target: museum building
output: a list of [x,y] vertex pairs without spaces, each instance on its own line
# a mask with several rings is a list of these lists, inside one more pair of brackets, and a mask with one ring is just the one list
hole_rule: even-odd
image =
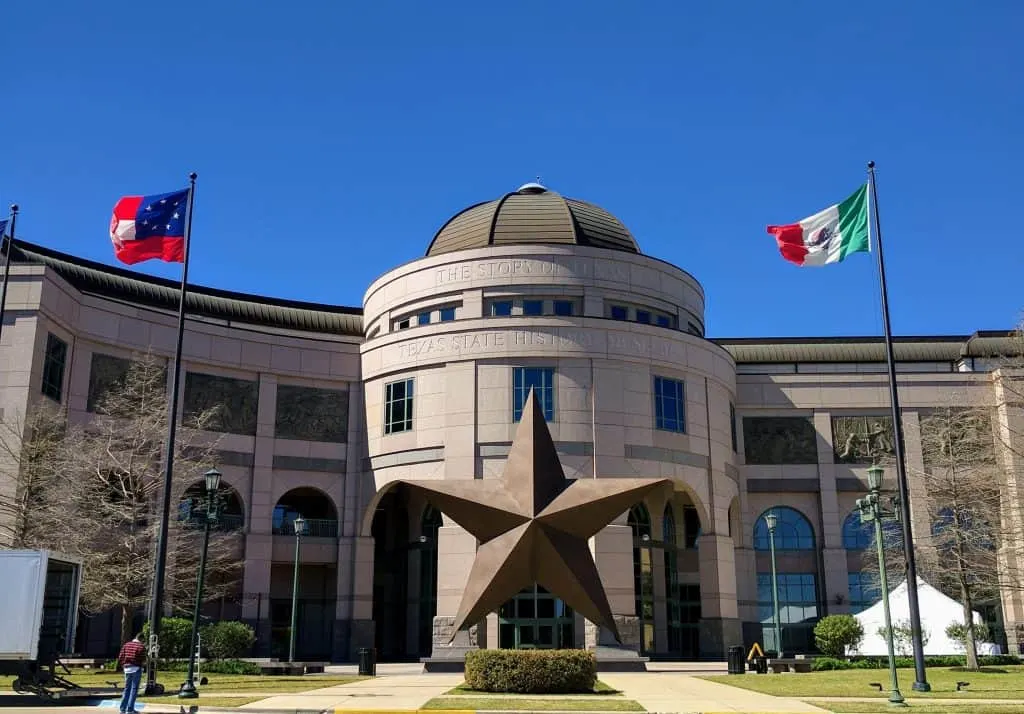
[[[227,496],[222,527],[237,533],[244,569],[235,592],[207,603],[207,616],[248,621],[256,628],[258,656],[283,656],[290,624],[296,515],[308,524],[299,549],[298,658],[350,660],[359,647],[375,646],[380,660],[415,660],[455,647],[541,648],[598,646],[608,639],[543,587],[528,587],[453,641],[451,630],[479,543],[416,493],[388,486],[393,482],[500,478],[529,392],[539,401],[567,478],[668,478],[674,487],[630,508],[589,542],[624,645],[657,660],[723,658],[728,645],[773,642],[769,540],[763,514],[774,511],[780,606],[786,651],[810,651],[813,625],[822,615],[863,610],[879,597],[862,576],[862,553],[871,541],[853,509],[866,490],[871,457],[892,452],[884,346],[880,338],[721,338],[705,335],[705,294],[696,277],[642,251],[630,230],[609,211],[528,183],[515,191],[456,213],[435,233],[423,256],[390,270],[368,286],[361,308],[304,303],[198,287],[189,292],[180,400],[183,414],[228,404],[214,429]],[[37,398],[62,404],[76,421],[89,419],[99,398],[139,354],[174,355],[177,284],[18,241],[14,248],[2,341],[2,419],[14,424]],[[931,529],[919,424],[930,410],[957,404],[989,405],[1002,432],[1021,435],[1024,416],[1000,386],[999,358],[1012,348],[1011,332],[979,332],[971,336],[900,337],[895,345],[916,533]],[[1015,652],[1024,615],[1020,593],[1008,593],[986,613]],[[106,653],[117,636],[117,617],[83,617],[78,631],[81,653]],[[196,485],[178,492],[181,518],[198,492]],[[0,489],[9,498],[18,486],[8,477]]]

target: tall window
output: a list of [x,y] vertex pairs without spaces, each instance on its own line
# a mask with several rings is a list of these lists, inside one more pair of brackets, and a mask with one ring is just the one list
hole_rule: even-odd
[[855,614],[869,608],[880,600],[880,589],[870,576],[860,572],[848,572],[848,583],[850,602],[850,611]]
[[659,377],[654,377],[655,425],[657,429],[682,433],[685,432],[685,416],[684,385],[682,381]]
[[844,521],[842,528],[842,533],[843,547],[847,550],[860,551],[868,548],[872,545],[873,537],[873,527],[868,524],[862,523],[859,512],[855,510],[848,515]]
[[[818,614],[816,579],[815,573],[778,573],[778,599],[784,651],[789,652],[807,652],[813,648],[813,626]],[[759,572],[757,576],[758,616],[762,626],[762,640],[766,645],[765,649],[779,650],[774,631],[774,606],[772,592],[771,572]]]
[[385,421],[384,428],[385,434],[390,434],[408,431],[412,429],[413,419],[413,405],[414,383],[413,378],[386,384],[385,403]]
[[754,529],[754,550],[765,551],[770,550],[769,534],[764,515],[769,512],[774,512],[777,518],[777,524],[774,539],[776,550],[813,550],[815,546],[814,535],[810,523],[804,515],[795,509],[784,506],[776,506],[758,517]]
[[62,399],[62,390],[67,352],[67,344],[52,334],[48,334],[44,360],[41,390],[42,394],[53,399],[59,403]]
[[633,554],[635,611],[640,620],[642,653],[654,651],[654,617],[653,544],[651,540],[651,522],[649,512],[643,504],[639,504],[629,510],[628,520],[633,536]]
[[668,626],[668,652],[683,659],[693,659],[699,655],[699,636],[700,606],[699,585],[685,585],[680,583],[677,551],[678,545],[674,514],[671,504],[667,504],[663,515],[664,577],[665,581],[666,611]]
[[732,449],[734,453],[738,453],[738,439],[736,421],[736,412],[734,404],[730,403],[730,417],[731,443]]
[[554,382],[554,369],[547,367],[516,367],[513,371],[513,422],[518,422],[522,416],[522,412],[531,389],[532,388],[542,408],[546,422],[551,422],[554,418],[553,406]]

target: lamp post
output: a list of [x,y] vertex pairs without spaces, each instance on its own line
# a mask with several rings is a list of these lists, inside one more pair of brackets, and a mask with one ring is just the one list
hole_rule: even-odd
[[907,705],[899,689],[897,671],[895,661],[894,641],[889,603],[888,587],[883,538],[882,517],[890,517],[899,520],[899,511],[895,508],[887,512],[881,505],[879,495],[885,470],[874,464],[868,471],[869,495],[857,500],[856,505],[860,513],[862,523],[873,522],[879,567],[879,580],[883,607],[891,684],[889,702],[891,706],[903,707]]
[[775,542],[775,536],[778,520],[777,516],[773,511],[766,514],[764,518],[769,534],[769,539],[772,585],[773,617],[775,636],[778,653],[777,656],[781,658],[783,654],[780,611],[778,591],[778,585]]
[[292,597],[291,618],[288,661],[293,663],[295,656],[297,622],[298,618],[297,607],[299,580],[300,546],[301,537],[305,534],[307,524],[305,519],[300,515],[293,520],[293,528],[295,536],[295,548]]
[[205,488],[207,501],[205,514],[203,540],[199,564],[197,586],[190,642],[189,657],[187,676],[179,691],[179,697],[189,699],[198,697],[194,679],[195,673],[197,641],[210,532],[211,526],[217,522],[219,515],[218,511],[217,494],[222,474],[214,468],[204,473]]

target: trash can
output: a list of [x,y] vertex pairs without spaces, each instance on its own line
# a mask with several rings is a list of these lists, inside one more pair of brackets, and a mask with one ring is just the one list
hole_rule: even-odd
[[358,651],[358,674],[361,676],[375,676],[376,656],[375,648],[360,648]]
[[728,650],[727,662],[728,666],[728,674],[744,674],[744,650],[742,646],[730,646]]
[[768,674],[768,662],[767,657],[760,656],[755,658],[756,673],[761,674]]

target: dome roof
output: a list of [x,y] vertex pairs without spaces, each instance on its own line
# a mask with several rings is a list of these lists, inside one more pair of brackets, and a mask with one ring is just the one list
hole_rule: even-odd
[[640,254],[639,246],[627,228],[615,216],[593,204],[561,196],[538,183],[528,183],[498,199],[474,205],[454,215],[436,234],[427,250],[427,256],[496,245],[534,244],[572,244],[603,248]]

